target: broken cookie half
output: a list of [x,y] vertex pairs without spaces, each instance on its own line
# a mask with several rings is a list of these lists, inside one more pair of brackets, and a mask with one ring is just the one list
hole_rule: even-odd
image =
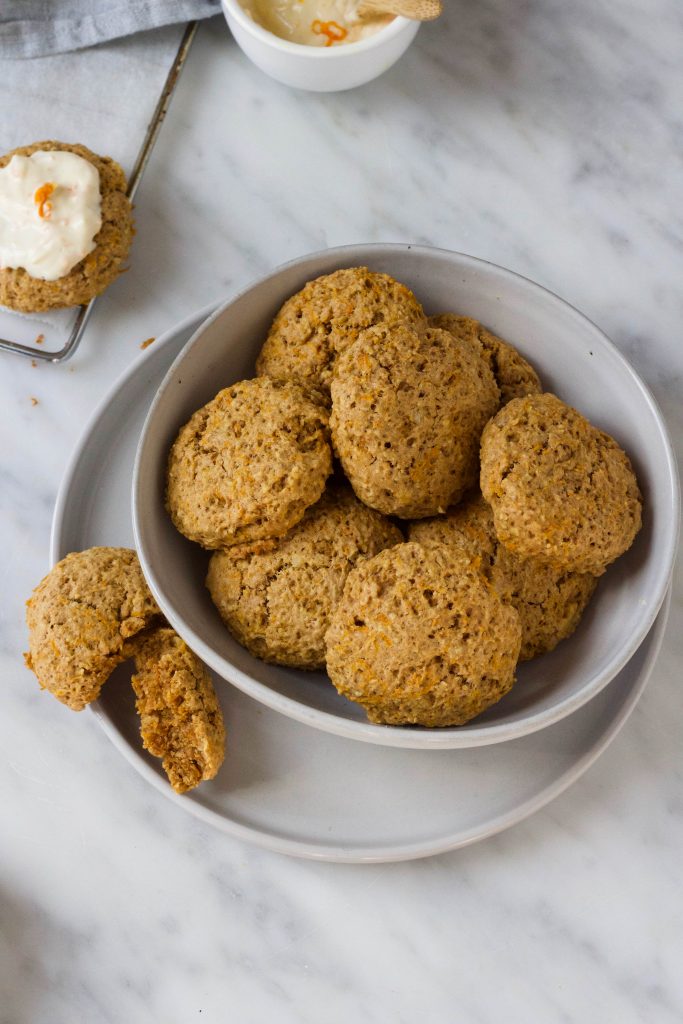
[[98,698],[101,688],[119,663],[135,658],[135,672],[132,679],[144,748],[160,759],[174,791],[182,794],[207,779],[214,778],[224,759],[225,731],[220,706],[208,671],[182,640],[166,623],[145,581],[135,551],[124,548],[97,547],[69,554],[49,571],[28,600],[29,651],[25,656],[27,666],[33,671],[42,687],[71,709],[79,711]]
[[73,710],[79,711],[98,697],[102,686],[117,666],[132,655],[131,640],[149,626],[163,621],[161,613],[145,581],[135,551],[126,548],[94,547],[83,551],[71,553],[54,566],[38,585],[27,602],[27,622],[29,629],[29,651],[25,656],[26,664],[35,674],[40,685]]
[[221,709],[208,670],[171,627],[160,627],[140,637],[136,645],[135,660],[136,670],[131,679],[136,696],[136,708],[140,717],[143,745],[151,754],[162,759],[162,765],[174,790],[180,794],[193,788],[201,782],[215,777],[224,759],[225,731]]

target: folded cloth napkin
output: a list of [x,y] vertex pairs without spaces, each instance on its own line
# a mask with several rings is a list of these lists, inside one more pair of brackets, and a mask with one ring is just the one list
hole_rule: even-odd
[[0,58],[27,58],[76,50],[141,31],[179,22],[204,18],[220,13],[220,0],[0,0]]

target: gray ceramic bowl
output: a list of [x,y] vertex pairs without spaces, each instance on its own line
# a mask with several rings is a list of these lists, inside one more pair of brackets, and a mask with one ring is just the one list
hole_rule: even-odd
[[[665,595],[673,564],[679,523],[679,498],[675,462],[661,414],[647,388],[605,335],[579,312],[536,284],[496,266],[464,255],[421,247],[382,244],[344,247],[308,256],[280,268],[220,307],[200,328],[171,367],[151,407],[141,436],[134,473],[133,514],[136,542],[145,575],[168,620],[192,648],[225,679],[268,706],[312,726],[352,738],[387,745],[424,748],[465,747],[500,742],[539,730],[566,716],[597,694],[626,664],[649,631]],[[164,472],[168,450],[180,426],[221,388],[253,375],[255,359],[272,318],[284,300],[316,276],[356,264],[387,272],[413,289],[429,314],[447,310],[471,315],[514,344],[537,367],[545,385],[617,439],[633,461],[644,496],[644,526],[630,551],[607,571],[575,635],[551,653],[520,666],[517,685],[502,701],[466,726],[433,730],[411,727],[386,727],[369,724],[359,707],[339,696],[325,676],[272,666],[256,660],[235,642],[221,621],[204,586],[208,554],[182,537],[174,528],[163,506]]]

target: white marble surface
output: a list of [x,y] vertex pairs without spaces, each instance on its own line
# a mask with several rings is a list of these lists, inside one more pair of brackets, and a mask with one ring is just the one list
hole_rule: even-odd
[[[203,25],[140,193],[132,270],[102,299],[78,356],[61,368],[0,356],[0,510],[3,537],[0,660],[3,693],[0,732],[0,1016],[1,1024],[108,1022],[331,1024],[357,1022],[603,1022],[673,1024],[683,1016],[681,856],[683,852],[682,712],[683,596],[679,566],[669,630],[649,688],[620,737],[581,781],[536,817],[482,844],[428,861],[381,867],[347,867],[298,862],[244,846],[200,825],[150,788],[124,763],[88,714],[75,716],[39,691],[19,658],[25,643],[22,602],[47,568],[50,519],[60,477],[86,417],[144,339],[286,259],[323,246],[367,240],[412,240],[467,251],[532,277],[572,302],[605,329],[648,381],[664,410],[680,452],[683,441],[683,186],[681,134],[683,17],[676,0],[613,4],[552,0],[450,0],[442,25],[424,28],[406,57],[380,81],[353,93],[325,96],[294,94],[261,76],[236,49],[220,20]],[[22,90],[2,148],[32,139],[17,136],[19,118],[50,99],[64,118],[51,78],[35,64],[30,89]],[[98,148],[110,111],[85,133],[74,104],[70,136]]]

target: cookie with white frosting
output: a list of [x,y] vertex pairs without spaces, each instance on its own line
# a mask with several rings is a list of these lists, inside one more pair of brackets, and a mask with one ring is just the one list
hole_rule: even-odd
[[16,149],[0,158],[0,304],[23,313],[41,312],[87,303],[112,283],[121,272],[131,244],[133,233],[132,207],[126,193],[126,179],[121,167],[111,158],[98,156],[83,146],[51,141],[45,141]]

